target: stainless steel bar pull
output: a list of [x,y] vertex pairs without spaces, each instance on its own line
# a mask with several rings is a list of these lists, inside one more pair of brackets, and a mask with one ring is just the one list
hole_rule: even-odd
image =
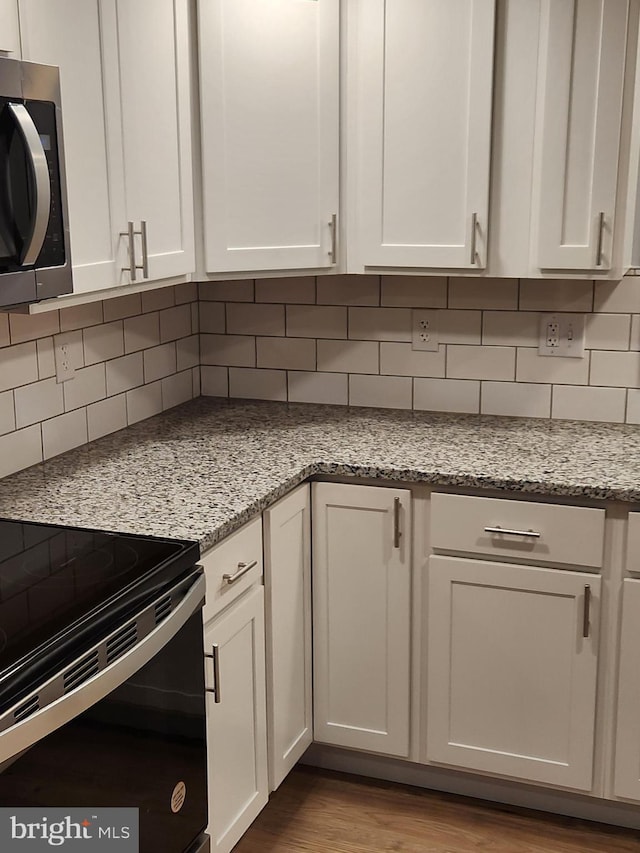
[[599,215],[598,236],[596,259],[596,266],[602,266],[603,260],[603,239],[605,224],[605,213],[601,211]]
[[218,644],[212,644],[213,669],[214,681],[214,701],[216,704],[221,702],[220,679],[220,672],[219,649]]
[[231,584],[235,582],[257,565],[257,560],[254,560],[248,563],[240,562],[239,561],[237,571],[233,573],[223,573],[222,578],[226,583]]
[[396,497],[394,499],[394,524],[393,543],[393,547],[397,549],[400,547],[400,539],[401,535],[400,524],[400,511],[401,505],[400,498]]
[[[147,221],[141,220],[140,225],[140,230],[136,231],[133,221],[128,221],[127,232],[119,232],[120,236],[124,236],[128,238],[128,252],[129,266],[121,268],[124,271],[130,271],[130,280],[134,283],[137,279],[137,270],[142,270],[144,280],[149,278],[148,261]],[[135,237],[137,235],[141,236],[142,260],[142,264],[136,264]]]
[[140,231],[143,261],[141,267],[137,267],[142,269],[143,273],[143,278],[147,279],[149,278],[148,257],[147,225],[146,220],[141,220],[140,227]]
[[477,262],[477,237],[478,215],[475,211],[472,215],[471,228],[471,241],[470,264],[474,266]]
[[584,600],[583,623],[583,633],[582,631],[583,638],[588,638],[590,631],[590,616],[591,594],[591,587],[587,583],[584,588]]
[[329,252],[331,265],[335,265],[337,262],[337,214],[332,214],[331,219],[328,224],[330,229],[331,243],[331,247]]
[[532,538],[541,538],[541,533],[530,529],[528,530],[523,530],[504,528],[497,525],[495,526],[488,526],[484,528],[485,532],[493,534],[501,534],[515,536],[522,536]]

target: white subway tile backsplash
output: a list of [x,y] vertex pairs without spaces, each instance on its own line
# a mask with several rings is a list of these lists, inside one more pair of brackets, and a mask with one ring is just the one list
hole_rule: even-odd
[[77,371],[72,378],[63,383],[64,397],[64,410],[69,411],[94,403],[106,397],[106,384],[105,363],[101,362],[92,366],[83,368]]
[[188,337],[180,339],[176,344],[177,356],[177,369],[179,372],[196,367],[200,364],[200,336],[195,334]]
[[629,350],[631,319],[630,315],[618,314],[587,314],[585,328],[585,347],[590,349],[605,350]]
[[451,277],[449,283],[448,308],[454,309],[516,310],[518,306],[518,280],[489,278],[483,279]]
[[552,393],[552,418],[621,423],[625,421],[625,410],[626,390],[617,388],[598,388],[562,385],[554,385]]
[[145,383],[150,383],[163,378],[171,374],[176,372],[177,364],[176,346],[175,341],[143,351],[143,359]]
[[162,394],[161,381],[155,381],[148,384],[126,392],[127,416],[128,425],[138,422],[161,412],[162,410]]
[[199,303],[191,303],[191,334],[197,334],[200,330],[200,308]]
[[103,304],[104,323],[135,316],[142,313],[142,302],[141,293],[130,294],[105,300]]
[[48,459],[87,443],[88,437],[86,409],[82,408],[42,422],[42,441],[44,460]]
[[351,374],[349,378],[349,405],[356,406],[407,409],[412,409],[412,379],[408,377],[382,376]]
[[53,341],[53,337],[49,337],[36,340],[38,371],[39,379],[44,379],[55,375],[56,371]]
[[383,342],[380,345],[380,374],[389,375],[425,377],[445,377],[445,354],[446,350],[444,346],[440,346],[438,352],[412,350],[411,343]]
[[60,332],[77,330],[103,323],[103,302],[93,302],[82,305],[68,307],[60,310]]
[[439,343],[464,344],[481,344],[482,312],[470,310],[443,310],[437,312],[436,318]]
[[201,394],[204,396],[216,396],[227,397],[229,393],[229,389],[228,374],[229,368],[225,367],[211,366],[201,366],[200,371],[200,376]]
[[287,401],[287,376],[284,370],[241,368],[229,367],[229,396],[235,398],[249,398]]
[[414,398],[413,405],[414,409],[456,413],[479,413],[480,382],[475,380],[427,379],[417,378],[414,381]]
[[349,339],[388,341],[410,342],[412,325],[411,309],[405,308],[377,308],[356,307],[349,308],[348,323]]
[[315,339],[287,337],[289,338],[259,337],[256,339],[257,357],[256,365],[260,368],[272,368],[293,370],[297,369],[311,371],[316,370],[316,344]]
[[10,335],[12,344],[17,344],[43,337],[50,336],[60,331],[60,324],[59,311],[56,310],[35,315],[23,314],[9,314]]
[[142,306],[143,312],[158,311],[175,305],[175,294],[173,286],[167,286],[152,290],[145,291],[141,294]]
[[292,402],[332,404],[343,405],[348,405],[348,378],[347,374],[298,371],[288,371],[288,399]]
[[591,370],[589,384],[593,386],[607,386],[636,388],[640,387],[640,352],[611,352],[594,350],[591,354]]
[[254,283],[253,279],[246,279],[244,280],[221,281],[215,282],[204,282],[199,284],[199,301],[240,302],[254,302]]
[[142,352],[138,352],[115,359],[106,363],[106,377],[107,395],[110,397],[117,395],[143,384],[144,380],[143,360],[143,356]]
[[115,358],[124,354],[123,321],[118,320],[107,324],[90,327],[83,331],[84,353],[84,360],[85,366]]
[[192,377],[192,384],[193,390],[192,395],[194,399],[201,395],[201,367],[195,367],[191,369]]
[[127,421],[126,398],[124,393],[105,399],[90,405],[87,408],[88,438],[91,441],[126,427]]
[[592,281],[569,280],[557,280],[521,279],[520,284],[520,291],[519,306],[520,310],[537,311],[546,311],[591,312],[593,304],[593,293],[594,285]]
[[0,393],[0,435],[10,432],[16,429],[14,398],[14,393],[12,389],[4,392]]
[[219,335],[201,334],[200,339],[200,362],[204,365],[219,365],[243,367],[256,367],[256,340],[254,336],[236,335]]
[[[283,305],[263,304],[227,303],[226,310],[227,333],[270,336],[285,336],[285,310]],[[210,304],[203,303],[201,307],[200,323],[202,332],[220,332],[225,330],[218,328],[210,328],[211,324],[206,321],[206,310],[203,316],[203,309],[210,309]]]
[[542,418],[549,418],[551,413],[551,385],[510,382],[481,382],[481,414]]
[[160,321],[159,323],[160,312],[152,312],[125,319],[123,322],[124,338],[124,353],[130,353],[159,345],[160,343]]
[[63,385],[57,383],[55,378],[48,378],[34,383],[16,388],[14,392],[16,423],[17,428],[21,428],[61,414],[64,410]]
[[163,310],[159,312],[160,326],[160,342],[163,343],[179,339],[191,335],[191,308],[190,304],[185,304]]
[[178,305],[197,301],[198,295],[198,287],[197,282],[190,282],[176,285],[174,289],[175,304]]
[[533,347],[538,345],[539,335],[540,315],[534,312],[502,311],[484,311],[483,316],[482,343],[486,345],[519,346],[528,346]]
[[29,467],[42,461],[42,442],[41,425],[37,424],[32,426],[0,436],[0,478]]
[[362,275],[354,276],[338,274],[340,275],[326,275],[317,277],[317,304],[375,306],[380,305],[380,277],[376,275]]
[[36,342],[30,342],[0,349],[0,391],[18,387],[38,380],[38,368]]
[[575,385],[588,384],[589,378],[589,352],[582,358],[555,357],[539,356],[537,348],[518,348],[517,352],[517,359],[516,378],[517,382],[548,383],[556,383],[564,385]]
[[0,347],[9,346],[10,342],[9,321],[9,315],[5,313],[0,312]]
[[318,339],[317,344],[317,367],[319,371],[350,373],[368,373],[375,374],[379,373],[379,343],[371,341],[328,340]]
[[332,338],[343,339],[347,337],[347,307],[290,305],[286,309],[286,335],[293,337],[324,338]]
[[447,357],[446,372],[447,378],[458,379],[478,379],[510,381],[515,380],[515,348],[495,346],[482,346],[448,345],[447,350]]
[[392,307],[427,308],[447,308],[447,279],[443,277],[388,275],[382,275],[381,280],[381,305]]
[[162,404],[163,411],[192,399],[193,389],[193,384],[191,370],[187,370],[182,372],[176,373],[161,380]]
[[310,303],[315,303],[316,290],[315,277],[311,276],[267,279],[255,279],[255,300],[258,304],[262,302],[271,303],[291,303],[295,304]]
[[635,351],[640,351],[640,315],[636,314],[631,315],[631,328],[629,349]]
[[618,281],[610,281],[596,282],[594,294],[594,311],[598,312],[619,313],[640,313],[640,282],[637,277],[628,276]]

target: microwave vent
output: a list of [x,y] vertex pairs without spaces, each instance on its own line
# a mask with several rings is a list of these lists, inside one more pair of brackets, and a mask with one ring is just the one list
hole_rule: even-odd
[[111,663],[136,645],[138,638],[138,628],[135,621],[125,626],[108,640],[106,644],[106,659],[107,665]]
[[66,694],[87,680],[99,671],[98,651],[95,649],[78,661],[64,673],[64,693]]
[[167,595],[155,605],[155,622],[157,626],[162,621],[172,612],[172,602],[171,595]]
[[40,709],[39,694],[34,694],[28,698],[25,702],[14,710],[13,713],[14,722],[18,722],[27,718]]

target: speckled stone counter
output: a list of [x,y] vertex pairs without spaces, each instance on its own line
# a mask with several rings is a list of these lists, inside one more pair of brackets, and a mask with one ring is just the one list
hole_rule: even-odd
[[314,474],[352,475],[390,481],[418,482],[625,501],[640,501],[640,427],[578,422],[454,415],[310,405],[201,398],[0,481],[0,517],[196,539],[205,550],[298,484]]

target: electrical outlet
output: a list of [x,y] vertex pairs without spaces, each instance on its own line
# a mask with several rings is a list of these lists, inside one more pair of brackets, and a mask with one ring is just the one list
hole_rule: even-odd
[[543,356],[583,358],[584,354],[585,320],[583,314],[556,313],[558,314],[543,314],[540,318],[539,343],[538,354]]
[[438,329],[437,322],[437,310],[412,310],[412,350],[425,351],[438,351],[439,347]]
[[71,343],[71,335],[56,335],[54,338],[54,351],[56,374],[56,379],[58,383],[64,382],[74,377],[75,373]]

